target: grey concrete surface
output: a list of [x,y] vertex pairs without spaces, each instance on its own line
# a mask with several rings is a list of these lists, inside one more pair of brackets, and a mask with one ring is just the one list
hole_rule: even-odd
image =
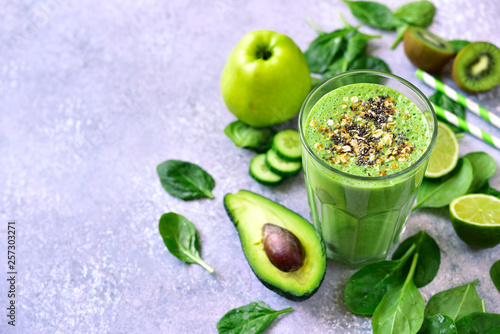
[[[326,31],[341,27],[339,11],[353,24],[357,24],[344,3],[336,0],[292,2],[226,0],[204,1],[87,1],[2,1],[0,68],[0,255],[0,333],[216,333],[215,323],[230,309],[261,299],[276,309],[292,306],[295,311],[276,320],[267,333],[371,333],[370,319],[350,313],[343,301],[343,288],[353,270],[330,260],[323,285],[315,296],[302,303],[290,302],[264,287],[252,273],[244,257],[235,229],[221,206],[223,195],[243,188],[255,191],[309,217],[303,175],[295,176],[274,189],[255,183],[246,172],[253,153],[235,147],[222,131],[235,117],[224,107],[218,83],[228,53],[244,34],[255,29],[270,29],[290,35],[304,51],[316,34],[303,20],[307,15]],[[425,300],[438,291],[479,279],[478,291],[490,312],[500,313],[500,293],[495,290],[487,271],[500,256],[500,247],[477,251],[466,246],[454,233],[447,209],[424,209],[411,214],[405,237],[424,229],[435,238],[442,250],[442,263],[435,281],[420,290]],[[485,40],[500,46],[500,2],[493,0],[434,0],[438,10],[430,30],[447,39]],[[189,160],[202,166],[216,179],[215,200],[181,201],[166,194],[156,175],[156,164],[168,159]],[[158,217],[172,210],[192,220],[199,231],[203,258],[217,270],[213,276],[199,266],[182,263],[167,251],[158,232]],[[396,34],[363,27],[362,32],[382,34],[382,39],[371,41],[369,52],[386,60],[394,73],[408,79],[429,95],[432,91],[412,75],[415,69],[403,54],[402,45],[394,51],[388,50]],[[7,325],[7,223],[10,219],[17,221],[17,317],[15,329]],[[500,152],[467,134],[460,141],[462,154],[474,151],[486,151],[500,164]],[[500,86],[489,92],[471,97],[500,116]],[[470,112],[467,120],[500,137],[500,132]],[[449,65],[441,77],[452,86]],[[490,181],[500,189],[500,171]],[[386,1],[393,10],[405,1]],[[297,126],[295,119],[285,126]]]

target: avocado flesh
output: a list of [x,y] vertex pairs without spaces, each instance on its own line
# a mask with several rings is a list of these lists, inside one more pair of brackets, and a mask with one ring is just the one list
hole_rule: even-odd
[[[224,199],[224,206],[230,218],[233,222],[238,232],[244,253],[251,268],[259,280],[268,288],[288,299],[295,301],[301,301],[310,297],[317,291],[323,280],[326,269],[326,255],[323,243],[313,225],[296,213],[266,198],[246,190],[241,190],[235,194],[227,194]],[[297,271],[285,272],[280,270],[272,264],[266,254],[262,240],[262,229],[267,222],[286,229],[292,233],[299,239],[305,254],[303,265]]]

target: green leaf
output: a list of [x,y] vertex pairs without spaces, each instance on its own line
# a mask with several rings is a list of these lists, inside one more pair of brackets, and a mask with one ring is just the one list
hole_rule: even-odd
[[500,260],[497,260],[492,266],[490,270],[490,276],[495,286],[500,293]]
[[417,203],[413,208],[413,210],[424,207],[442,207],[447,205],[455,198],[466,194],[472,181],[472,174],[473,176],[472,166],[469,160],[461,158],[452,172],[440,178],[434,179],[430,179],[424,178],[417,194]]
[[435,14],[436,8],[431,2],[427,1],[417,1],[413,2],[407,3],[400,7],[394,12],[393,17],[398,19],[411,25],[422,27],[428,27],[432,22]]
[[381,59],[376,57],[370,56],[366,56],[368,57],[360,57],[356,59],[351,63],[348,66],[348,70],[367,69],[376,70],[391,73],[391,71],[387,64]]
[[481,193],[489,195],[494,196],[500,199],[500,191],[493,188],[489,185],[489,182],[486,182],[482,187],[475,191],[477,192],[474,193]]
[[262,152],[266,151],[270,148],[274,134],[273,130],[270,128],[256,128],[248,125],[241,121],[237,120],[229,124],[225,127],[224,132],[233,142],[236,146],[241,147],[253,149],[257,152]]
[[359,314],[364,314],[369,315],[373,314],[378,305],[388,290],[403,284],[404,280],[402,273],[402,267],[414,250],[416,246],[412,246],[399,260],[387,261],[382,261],[364,266],[351,276],[346,285],[344,296],[346,304],[352,312]]
[[172,254],[182,261],[188,263],[195,263],[200,265],[212,274],[215,270],[204,262],[201,258],[199,253],[198,238],[195,226],[187,219],[184,216],[171,212],[162,215],[159,222],[159,231],[168,250]]
[[423,324],[421,328],[418,332],[418,334],[457,334],[457,330],[454,321],[449,317],[445,315],[441,314],[437,314],[427,318],[426,317]]
[[418,259],[418,253],[413,259],[410,271],[404,283],[397,287],[390,289],[384,296],[374,312],[372,320],[373,334],[409,334],[416,333],[420,329],[424,319],[424,301],[418,289],[413,282],[413,276]]
[[346,49],[343,55],[344,61],[344,65],[343,67],[345,72],[347,69],[349,64],[353,61],[359,56],[365,52],[368,41],[375,38],[381,38],[381,36],[375,35],[369,35],[362,33],[356,30],[351,37],[347,40],[347,44]]
[[206,197],[207,198],[215,198],[211,192],[215,185],[215,182],[211,175],[198,166],[189,162],[174,160],[169,160],[162,163],[157,166],[157,172],[160,178],[161,183],[164,189],[169,193],[174,196],[184,200],[188,200]]
[[[428,235],[425,231],[421,231],[402,242],[393,254],[392,259],[396,260],[405,255],[410,248],[414,245],[416,246],[414,253],[419,255],[413,279],[415,284],[419,288],[428,284],[433,280],[437,273],[440,265],[440,251],[439,247],[433,238]],[[409,264],[412,262],[406,262],[404,273],[409,271]]]
[[292,307],[277,311],[272,309],[265,303],[261,301],[257,301],[249,304],[229,311],[221,318],[217,324],[217,329],[219,334],[253,334],[262,333],[272,322],[278,315],[292,311]]
[[455,321],[463,316],[473,312],[486,312],[483,299],[481,300],[476,290],[476,285],[480,281],[476,280],[468,284],[456,287],[437,293],[430,298],[425,309],[425,316],[428,317],[438,314],[443,314],[448,316]]
[[407,29],[409,26],[410,25],[406,23],[395,19],[397,30],[397,35],[396,39],[391,46],[391,50],[394,50],[397,46],[403,39]]
[[[447,110],[454,114],[458,117],[465,119],[466,115],[465,108],[461,105],[440,92],[436,91],[434,94],[429,97],[430,101],[446,110]],[[441,120],[445,123],[456,133],[464,131],[452,124],[444,120]]]
[[364,23],[373,27],[385,30],[393,30],[395,27],[391,10],[386,6],[380,3],[375,2],[371,1],[353,1],[343,0],[349,7],[353,15],[358,19]]
[[456,53],[460,52],[466,45],[470,44],[470,42],[465,40],[450,40],[452,41],[448,41],[454,48]]
[[469,160],[473,168],[473,177],[472,182],[469,188],[468,193],[473,193],[485,185],[491,177],[496,173],[497,165],[495,161],[491,156],[484,152],[471,152],[462,158]]
[[333,63],[329,65],[325,72],[323,74],[323,79],[325,79],[331,77],[340,73],[344,72],[344,68],[345,60],[343,56],[337,58]]
[[346,42],[344,38],[347,35],[357,28],[345,28],[328,33],[322,34],[312,41],[305,53],[307,63],[311,72],[320,74],[324,73],[327,68],[339,54],[342,50],[342,48]]
[[500,333],[500,314],[492,313],[482,313],[474,312],[476,313],[471,313],[461,318],[456,322],[456,326],[459,334],[496,334]]

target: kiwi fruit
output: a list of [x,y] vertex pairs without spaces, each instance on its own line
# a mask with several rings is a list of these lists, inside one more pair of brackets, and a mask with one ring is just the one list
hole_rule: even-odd
[[428,72],[436,72],[443,68],[451,59],[455,54],[455,50],[452,45],[424,28],[414,26],[410,26],[406,31],[404,37],[404,49],[405,53],[411,62],[417,67]]
[[457,55],[453,63],[452,76],[455,82],[459,88],[467,92],[475,93],[489,90],[500,84],[500,49],[491,43],[485,42],[475,42],[467,45]]

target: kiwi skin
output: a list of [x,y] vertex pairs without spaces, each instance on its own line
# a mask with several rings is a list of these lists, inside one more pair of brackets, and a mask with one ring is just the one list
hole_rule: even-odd
[[[452,46],[450,44],[450,51],[442,50],[438,50],[429,46],[420,40],[416,38],[413,34],[415,30],[424,28],[409,27],[406,31],[404,37],[404,49],[405,53],[413,65],[427,72],[436,72],[442,69],[453,57],[455,52]],[[444,40],[443,43],[448,44]]]
[[[489,90],[493,88],[500,83],[500,79],[498,79],[498,82],[491,87],[486,89],[478,90],[471,89],[461,82],[459,76],[458,78],[457,69],[457,64],[459,63],[461,56],[465,55],[465,54],[470,51],[467,50],[470,49],[474,47],[474,45],[479,44],[491,44],[487,42],[475,42],[467,45],[457,54],[453,63],[452,70],[452,77],[457,86],[462,90],[469,93],[478,93],[483,92]],[[470,45],[472,45],[468,48],[466,48]]]

